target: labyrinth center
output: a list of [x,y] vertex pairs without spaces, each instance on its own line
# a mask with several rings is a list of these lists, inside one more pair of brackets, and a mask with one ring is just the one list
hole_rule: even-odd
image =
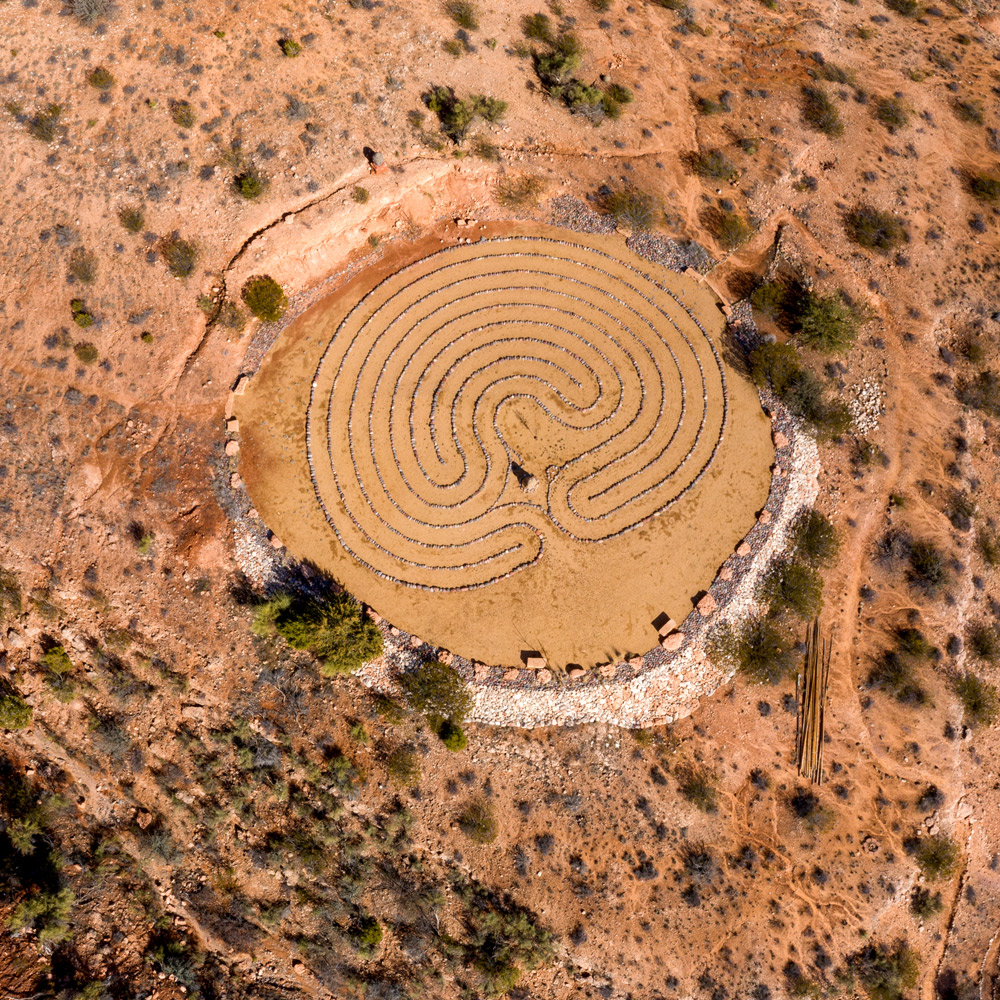
[[767,494],[771,456],[767,421],[752,389],[722,361],[719,308],[703,288],[635,256],[618,240],[537,227],[491,227],[477,243],[423,245],[410,259],[385,260],[296,320],[279,338],[241,403],[247,485],[262,517],[295,556],[315,561],[393,624],[462,655],[490,662],[516,663],[522,650],[542,650],[553,663],[590,663],[649,648],[656,637],[649,624],[662,610],[680,621],[749,526]]

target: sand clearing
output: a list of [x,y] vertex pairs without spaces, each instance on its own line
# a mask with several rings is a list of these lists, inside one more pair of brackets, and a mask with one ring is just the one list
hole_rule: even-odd
[[657,636],[650,622],[663,610],[679,621],[754,520],[767,495],[771,457],[769,426],[752,387],[724,365],[718,341],[723,319],[712,296],[697,284],[635,257],[618,238],[592,237],[542,226],[492,226],[475,243],[443,245],[438,239],[379,263],[295,321],[283,332],[237,407],[244,441],[243,475],[261,516],[297,557],[312,560],[393,623],[462,655],[494,663],[517,663],[525,650],[541,650],[553,664],[597,662],[650,648]]

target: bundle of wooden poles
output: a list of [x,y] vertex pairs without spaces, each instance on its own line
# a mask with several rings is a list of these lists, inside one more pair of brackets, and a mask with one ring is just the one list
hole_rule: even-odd
[[827,639],[821,637],[818,617],[809,626],[803,669],[797,678],[796,686],[797,708],[796,752],[799,774],[815,784],[822,783],[825,706],[832,651],[832,646]]

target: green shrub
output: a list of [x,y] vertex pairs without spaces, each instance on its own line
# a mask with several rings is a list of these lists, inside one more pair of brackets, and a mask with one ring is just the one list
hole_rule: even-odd
[[0,729],[13,730],[25,728],[31,724],[33,717],[33,710],[21,696],[15,692],[0,689]]
[[468,0],[448,0],[443,7],[448,15],[459,27],[469,31],[479,30],[479,15],[476,5]]
[[876,119],[892,133],[906,126],[909,116],[901,100],[896,97],[878,99],[875,104],[874,114]]
[[128,233],[137,234],[142,231],[145,225],[145,216],[144,211],[141,207],[135,206],[125,206],[120,209],[118,214],[119,222]]
[[956,391],[956,396],[962,404],[982,411],[994,417],[1000,417],[1000,374],[988,369],[984,369],[973,376],[960,378]]
[[790,612],[802,619],[812,618],[821,611],[823,603],[822,596],[823,580],[817,571],[811,567],[779,557],[773,561],[761,583],[761,596],[770,606],[772,613]]
[[180,127],[186,129],[192,128],[196,122],[197,118],[196,113],[192,105],[187,100],[171,100],[168,105],[170,116],[174,123]]
[[970,624],[967,635],[967,644],[970,650],[977,659],[989,663],[997,659],[1000,654],[1000,632],[996,627],[983,622]]
[[712,632],[709,641],[709,656],[715,662],[723,662],[737,670],[753,683],[764,684],[777,684],[795,671],[797,661],[794,651],[794,642],[787,630],[775,619],[765,617],[748,621],[737,627],[723,626]]
[[458,98],[451,88],[435,87],[423,97],[429,110],[437,115],[443,132],[458,146],[463,142],[476,119],[480,117],[494,123],[503,119],[507,110],[507,103],[502,100],[474,93],[467,101]]
[[428,661],[415,671],[399,676],[399,684],[411,708],[432,720],[438,720],[438,726],[446,720],[458,726],[465,720],[472,706],[472,699],[468,686],[462,677],[450,666],[439,661]]
[[707,768],[699,765],[687,764],[680,766],[675,773],[680,794],[702,812],[713,813],[717,811],[717,779],[714,773]]
[[76,247],[70,255],[68,270],[68,277],[83,284],[92,284],[97,278],[97,259],[95,254],[82,247]]
[[354,187],[352,191],[352,200],[359,204],[364,204],[368,202],[370,196],[368,190],[362,186],[359,185]]
[[981,557],[987,565],[994,568],[1000,565],[1000,533],[991,532],[985,529],[981,529],[977,536],[977,548]]
[[108,91],[113,87],[116,81],[112,73],[104,67],[98,66],[88,76],[88,83],[96,89],[103,91]]
[[369,916],[365,916],[356,921],[351,931],[351,939],[360,956],[364,958],[369,958],[376,952],[383,938],[383,930],[378,920]]
[[691,162],[692,168],[697,175],[703,178],[719,181],[733,182],[739,173],[733,163],[718,149],[712,149],[707,151],[699,153],[692,157]]
[[845,214],[844,222],[847,235],[852,241],[865,248],[886,254],[908,240],[904,220],[889,212],[885,212],[868,205],[860,204]]
[[711,213],[708,220],[710,230],[720,246],[727,250],[732,250],[744,243],[753,235],[753,227],[738,213],[730,211],[716,210]]
[[856,338],[858,330],[858,315],[844,300],[840,293],[823,296],[807,294],[797,319],[797,335],[800,341],[807,346],[828,353],[842,353],[850,349]]
[[957,871],[960,858],[960,852],[957,844],[947,834],[938,834],[925,837],[917,842],[914,851],[915,859],[925,878],[932,882],[948,879]]
[[22,608],[22,597],[20,585],[16,575],[11,571],[0,566],[0,619],[12,615],[20,615]]
[[540,196],[546,185],[545,179],[536,175],[526,174],[511,175],[503,172],[496,179],[496,197],[499,204],[508,207],[517,208],[537,205]]
[[796,518],[791,527],[791,536],[796,556],[805,560],[812,566],[817,567],[829,565],[835,560],[839,547],[839,542],[835,528],[828,518],[818,510],[811,508],[801,512]]
[[803,86],[802,91],[802,102],[801,109],[803,121],[807,126],[832,138],[840,137],[845,130],[838,110],[822,87],[816,86]]
[[905,17],[916,18],[923,12],[918,0],[885,0],[885,5],[891,10]]
[[[897,941],[892,947],[871,942],[848,959],[848,965],[864,988],[871,1000],[903,1000],[906,991],[915,986],[918,980],[919,966],[917,953],[902,941]],[[902,0],[887,0],[888,4],[904,2]]]
[[402,746],[393,751],[386,760],[386,766],[387,772],[392,780],[401,785],[414,785],[420,782],[421,773],[420,758],[416,751],[408,746]]
[[296,57],[301,53],[302,49],[300,42],[289,39],[279,39],[278,45],[282,53],[285,57],[292,58]]
[[982,102],[974,100],[955,100],[953,106],[957,117],[964,122],[970,124],[982,125],[984,122],[984,116]]
[[751,295],[750,300],[753,308],[772,319],[777,319],[782,316],[786,306],[786,291],[783,285],[777,282],[765,282],[756,288]]
[[27,119],[26,126],[29,135],[38,140],[47,143],[53,142],[57,136],[63,109],[60,105],[51,103]]
[[495,841],[498,834],[498,825],[491,804],[483,799],[478,799],[469,803],[457,819],[458,824],[463,833],[476,843],[485,844]]
[[967,179],[968,187],[973,196],[982,201],[992,202],[1000,199],[1000,178],[985,174],[972,174]]
[[262,197],[268,190],[270,186],[270,181],[266,174],[256,167],[252,165],[241,173],[234,176],[233,183],[234,191],[241,197],[249,201],[255,201]]
[[545,13],[537,13],[532,15],[526,15],[522,18],[521,25],[522,31],[527,38],[548,43],[553,42],[553,37],[550,18]]
[[99,355],[97,347],[93,344],[89,342],[78,342],[74,347],[74,352],[77,358],[81,363],[88,364],[92,364],[97,361]]
[[93,316],[86,308],[84,300],[80,299],[74,299],[70,301],[71,314],[74,322],[81,328],[86,328],[92,325],[95,321]]
[[935,596],[950,582],[951,576],[945,557],[933,543],[922,541],[913,543],[910,549],[908,579],[912,587],[930,596]]
[[159,242],[159,250],[169,271],[175,278],[185,278],[193,272],[198,259],[198,250],[194,243],[182,239],[177,232]]
[[941,912],[944,906],[940,893],[933,893],[925,887],[918,886],[913,889],[910,900],[910,912],[921,919],[927,919]]
[[265,322],[275,322],[281,319],[288,306],[288,300],[281,286],[271,277],[264,275],[250,278],[242,288],[242,298],[253,315]]
[[537,74],[544,85],[549,89],[567,84],[582,64],[583,54],[583,47],[578,38],[570,33],[564,33],[550,43],[551,51],[534,54],[534,66]]
[[964,721],[971,727],[985,727],[991,725],[997,718],[1000,711],[1000,692],[992,685],[984,681],[977,675],[971,672],[967,672],[955,679],[953,683],[954,690],[962,702],[964,710]]
[[307,650],[321,661],[324,676],[351,672],[382,653],[382,636],[376,625],[363,613],[357,601],[344,591],[325,599],[294,598],[287,594],[279,595],[257,609],[252,630],[257,634],[265,635],[277,632],[295,649]]
[[828,830],[834,819],[833,811],[823,806],[819,798],[812,789],[803,787],[796,787],[788,798],[788,805],[792,812],[808,829],[816,831]]
[[55,891],[38,891],[34,896],[19,903],[8,918],[8,927],[15,932],[34,929],[39,943],[45,945],[54,945],[70,937],[70,918],[75,899],[73,892],[68,887]]
[[639,231],[645,231],[652,225],[658,204],[652,195],[632,187],[627,186],[611,190],[600,197],[599,206],[612,216],[618,224]]
[[454,752],[458,752],[466,749],[468,742],[467,736],[461,726],[446,718],[438,730],[437,734],[446,748],[450,751]]

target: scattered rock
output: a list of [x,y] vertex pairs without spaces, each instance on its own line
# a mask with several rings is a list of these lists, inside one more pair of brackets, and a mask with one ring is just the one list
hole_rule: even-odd
[[745,540],[737,546],[736,551],[737,555],[744,558],[749,556],[752,550],[749,544]]
[[226,442],[225,449],[225,454],[229,456],[234,456],[238,454],[240,450],[239,442],[235,440],[230,440]]
[[567,674],[570,679],[577,679],[583,677],[586,673],[583,667],[576,666],[578,667],[573,667],[568,670]]
[[703,616],[707,616],[715,612],[717,608],[717,603],[714,597],[711,593],[706,593],[698,602],[696,606],[699,613]]

